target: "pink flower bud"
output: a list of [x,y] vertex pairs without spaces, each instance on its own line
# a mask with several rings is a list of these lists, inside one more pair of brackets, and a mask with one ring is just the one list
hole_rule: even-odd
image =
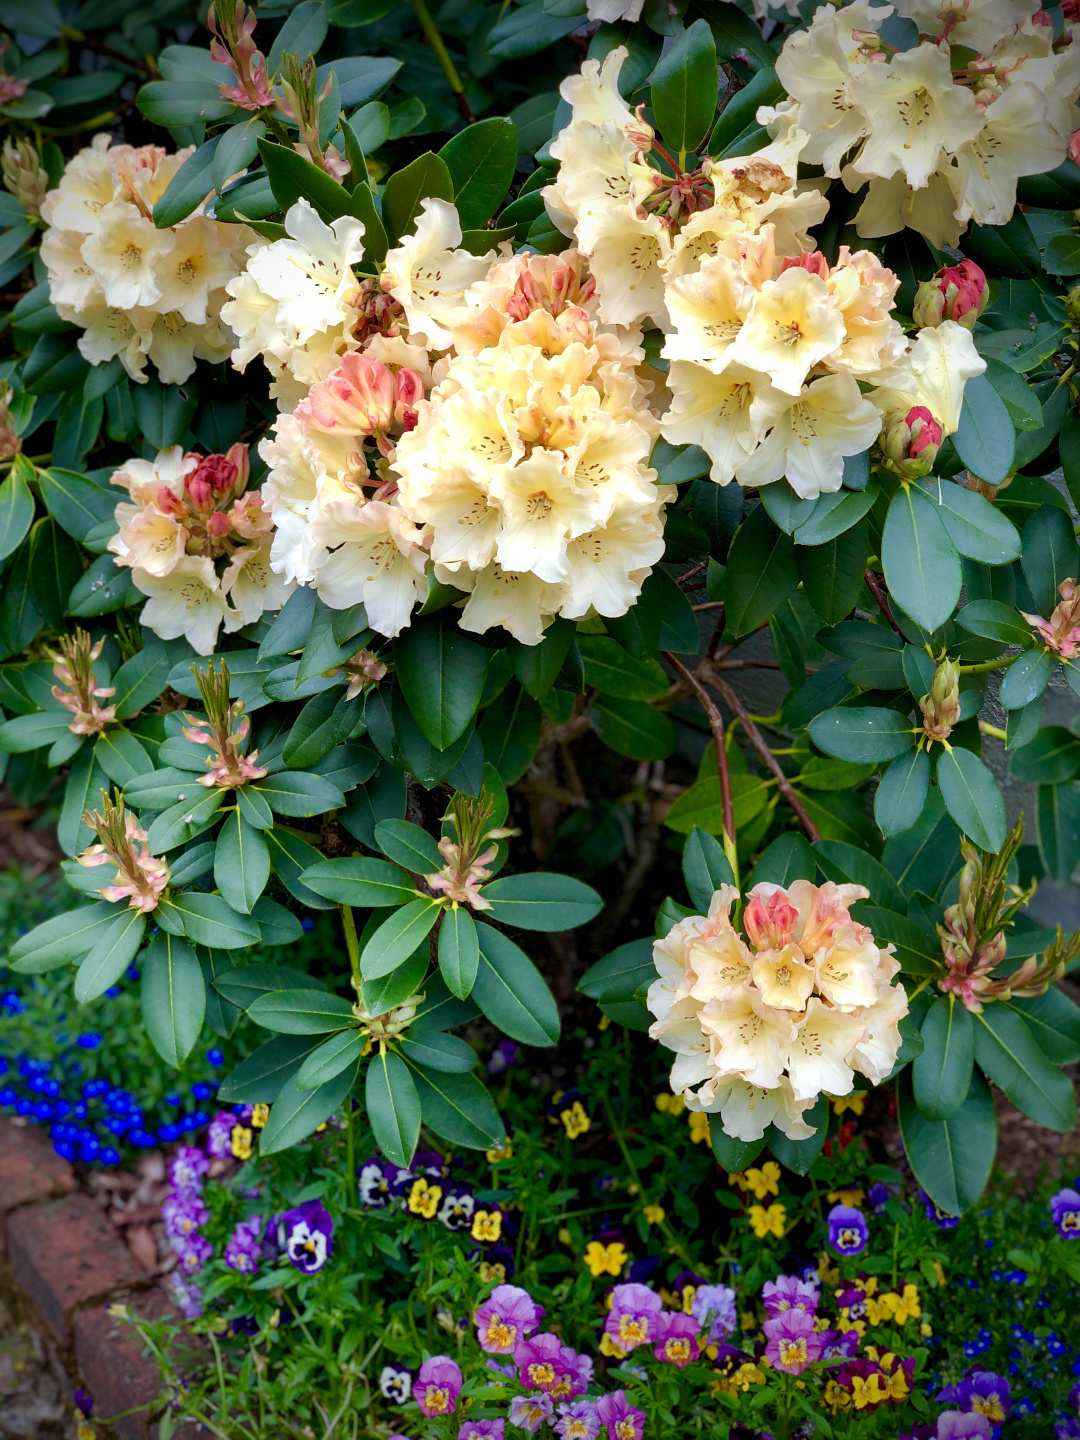
[[404,367],[396,376],[396,392],[395,419],[407,432],[415,428],[417,421],[417,404],[423,397],[423,383],[417,372]]
[[989,290],[984,272],[973,260],[965,259],[957,265],[942,268],[931,280],[922,282],[918,288],[913,313],[914,321],[921,327],[936,327],[946,320],[953,320],[971,331],[989,300]]
[[389,430],[394,413],[397,388],[393,372],[382,362],[356,352],[345,355],[327,379],[316,384],[294,412],[301,426],[332,433],[364,435]]
[[823,279],[828,279],[830,272],[830,267],[824,255],[819,251],[809,252],[803,251],[798,257],[787,256],[782,259],[779,268],[779,275],[791,268],[803,268]]
[[897,415],[888,420],[883,428],[879,443],[886,467],[904,479],[915,479],[930,473],[944,437],[942,427],[925,406],[914,406],[902,417]]
[[193,487],[197,484],[201,494],[203,483],[209,484],[211,494],[219,496],[234,486],[238,473],[238,467],[230,455],[218,454],[211,454],[200,459],[196,470],[186,483],[193,496],[196,492]]

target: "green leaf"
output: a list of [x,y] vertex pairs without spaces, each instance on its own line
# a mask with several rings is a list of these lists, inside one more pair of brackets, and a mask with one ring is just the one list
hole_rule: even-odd
[[432,197],[452,202],[454,198],[454,185],[450,170],[445,160],[429,151],[423,154],[402,169],[394,172],[387,180],[383,192],[382,215],[389,237],[396,242],[403,238],[421,211],[423,198]]
[[415,1033],[411,1031],[400,1039],[402,1053],[412,1062],[430,1070],[458,1074],[467,1073],[475,1068],[479,1058],[476,1051],[465,1040],[436,1031]]
[[821,495],[814,503],[810,515],[798,524],[793,532],[797,546],[816,547],[832,541],[858,524],[873,507],[880,493],[876,484],[869,484],[861,491],[845,489],[829,494]]
[[301,873],[304,885],[335,903],[352,905],[361,908],[377,908],[407,904],[416,897],[409,878],[396,866],[374,858],[351,857],[320,861]]
[[475,1075],[434,1071],[411,1063],[411,1069],[420,1099],[424,1124],[449,1143],[475,1149],[504,1148],[506,1143],[505,1128],[488,1091]]
[[267,72],[272,79],[281,74],[284,54],[291,52],[302,58],[308,53],[317,54],[326,37],[328,26],[326,7],[321,0],[302,0],[290,12],[281,28],[267,57]]
[[302,1089],[311,1089],[328,1082],[348,1066],[357,1064],[368,1038],[357,1029],[340,1031],[325,1041],[307,1056],[297,1074],[297,1088]]
[[171,80],[154,81],[142,86],[138,93],[137,102],[139,111],[154,125],[168,127],[180,127],[210,123],[228,118],[235,111],[232,102],[223,98],[218,85],[208,80],[191,79],[179,81]]
[[227,817],[217,838],[214,868],[215,882],[220,892],[233,909],[249,915],[268,882],[270,870],[269,852],[261,831],[247,823],[237,808]]
[[675,734],[670,721],[666,715],[652,706],[639,701],[619,699],[607,696],[598,696],[589,707],[589,716],[603,742],[618,753],[640,760],[660,760],[670,755],[675,747]]
[[707,914],[713,895],[722,884],[735,885],[735,879],[729,863],[720,844],[711,835],[701,828],[694,827],[690,832],[683,849],[682,868],[691,901],[700,913]]
[[723,157],[734,141],[747,129],[756,124],[756,114],[759,107],[772,105],[785,97],[785,91],[773,68],[767,65],[757,71],[745,86],[728,99],[714,127],[707,146],[708,154],[715,157]]
[[253,918],[240,914],[231,908],[222,896],[198,892],[188,892],[172,896],[172,906],[182,919],[184,935],[195,943],[214,949],[229,950],[247,948],[261,939],[258,923]]
[[402,1167],[408,1166],[418,1142],[421,1120],[421,1102],[409,1068],[399,1056],[386,1050],[372,1057],[367,1069],[365,1095],[367,1112],[377,1146],[391,1162]]
[[99,556],[73,587],[69,595],[67,610],[70,616],[89,618],[114,611],[125,605],[141,603],[143,597],[130,579],[130,570],[118,568],[112,554]]
[[994,358],[986,358],[986,377],[1002,399],[1011,421],[1016,429],[1024,431],[1037,431],[1043,425],[1043,410],[1037,395],[1028,383],[1013,368]]
[[214,823],[217,814],[228,792],[218,787],[206,789],[193,783],[191,796],[159,814],[150,827],[148,834],[150,850],[156,854],[163,853],[194,838]]
[[481,922],[477,926],[480,959],[471,997],[490,1021],[505,1035],[524,1044],[545,1047],[556,1044],[560,1029],[558,1011],[551,993],[539,972],[522,950],[500,932]]
[[885,837],[901,833],[915,824],[925,805],[930,779],[930,762],[925,750],[909,752],[894,759],[882,777],[875,792],[874,807],[875,820]]
[[910,749],[913,743],[913,727],[910,720],[895,710],[872,707],[839,707],[824,712],[810,720],[808,731],[815,744],[826,753],[840,759],[861,763],[870,763],[893,759]]
[[490,903],[490,917],[506,925],[530,931],[566,931],[587,923],[599,914],[603,904],[601,896],[587,884],[560,873],[528,872],[498,879],[485,885],[481,893]]
[[598,1001],[629,1001],[642,986],[652,983],[657,974],[653,961],[653,941],[647,937],[619,946],[589,968],[578,983],[578,990]]
[[78,1003],[83,1004],[97,998],[120,979],[139,950],[145,930],[146,918],[141,912],[117,906],[113,923],[105,929],[81,963],[75,977],[74,996]]
[[355,1080],[355,1069],[348,1067],[331,1080],[313,1089],[300,1089],[295,1075],[284,1083],[272,1105],[270,1116],[260,1136],[259,1151],[263,1156],[293,1147],[333,1115],[349,1094]]
[[303,817],[322,814],[330,810],[342,808],[346,798],[331,781],[320,775],[307,772],[290,771],[274,774],[254,783],[250,788],[268,802],[272,810],[277,814],[293,817]]
[[904,973],[923,976],[939,974],[942,958],[940,944],[936,936],[930,935],[905,916],[868,903],[863,908],[861,918],[873,931],[879,942],[890,942],[894,944]]
[[[174,227],[186,219],[202,204],[215,188],[212,171],[220,137],[215,136],[196,149],[174,174],[166,189],[154,205],[152,215],[155,224],[160,230]],[[253,147],[249,162],[255,152]]]
[[487,118],[464,128],[441,149],[438,156],[447,166],[462,230],[478,229],[495,213],[513,183],[518,155],[517,133],[510,120],[499,118]]
[[927,630],[934,631],[952,614],[961,591],[962,573],[958,555],[933,504],[922,490],[913,485],[897,490],[890,504],[882,536],[881,555],[890,594],[908,615]]
[[265,124],[256,114],[234,125],[221,133],[211,158],[210,175],[212,188],[220,193],[233,176],[245,171],[258,154],[258,140],[265,135]]
[[580,635],[577,641],[584,666],[586,683],[603,693],[623,699],[642,701],[665,697],[669,687],[669,680],[659,663],[652,658],[633,656],[611,637],[595,635]]
[[1019,559],[1021,552],[1021,538],[1012,522],[979,493],[946,480],[936,481],[923,481],[923,487],[934,505],[949,537],[960,554],[989,565],[1000,565]]
[[146,382],[133,388],[134,407],[138,424],[144,438],[158,451],[167,449],[181,441],[193,418],[198,402],[198,393],[193,383],[189,382],[183,386],[163,384],[152,374]]
[[170,667],[167,650],[160,646],[149,646],[139,651],[121,666],[111,681],[115,694],[111,702],[115,706],[118,719],[129,719],[160,695],[166,687]]
[[978,477],[991,484],[999,484],[1007,478],[1013,467],[1015,432],[1006,404],[986,375],[981,374],[970,378],[966,383],[958,430],[952,437],[952,443],[965,466]]
[[122,787],[151,770],[151,761],[146,751],[133,734],[119,729],[109,729],[99,735],[95,744],[95,759],[110,779]]
[[905,896],[891,875],[879,861],[857,847],[837,840],[820,840],[811,845],[819,866],[828,879],[838,883],[849,881],[865,887],[875,902],[890,909],[902,911],[906,906]]
[[913,1096],[909,1072],[901,1073],[898,1089],[898,1117],[906,1155],[917,1181],[935,1205],[946,1215],[957,1215],[978,1202],[989,1178],[997,1143],[997,1133],[993,1102],[989,1088],[978,1073],[973,1073],[969,1092],[963,1104],[944,1122],[929,1121],[921,1114]]
[[1026,707],[1038,698],[1046,688],[1054,672],[1056,657],[1050,652],[1036,647],[1017,658],[1004,674],[999,693],[1000,704],[1009,712]]
[[195,1046],[201,1031],[206,1008],[206,992],[202,969],[194,952],[187,944],[169,935],[161,934],[155,939],[141,962],[141,1004],[143,1020],[152,1044],[168,1065],[179,1068]]
[[72,716],[68,710],[48,712],[38,712],[19,716],[0,724],[0,751],[12,754],[26,753],[54,743],[70,732],[69,726]]
[[1033,740],[1013,751],[1010,764],[1010,774],[1020,782],[1050,785],[1061,784],[1071,779],[1080,769],[1080,741],[1062,726],[1048,726],[1040,729]]
[[1080,572],[1080,554],[1070,518],[1054,505],[1042,505],[1025,523],[1022,538],[1022,564],[1025,578],[1040,615],[1049,616],[1058,600],[1058,588],[1065,579],[1077,577]]
[[[17,939],[8,956],[9,967],[19,973],[40,974],[64,964],[79,960],[91,951],[117,916],[117,906],[108,902],[100,901],[94,904],[76,909],[50,919]],[[107,874],[102,883],[108,883]]]
[[1018,1109],[1044,1126],[1059,1133],[1070,1133],[1077,1124],[1077,1109],[1073,1081],[1044,1056],[1034,1036],[1022,1017],[1015,1011],[1001,1005],[990,1005],[974,1018],[974,1047],[976,1060],[986,1076],[1002,1090]]
[[718,91],[718,74],[716,48],[709,24],[700,18],[683,31],[665,51],[652,74],[650,97],[656,123],[668,148],[676,154],[698,151],[709,132],[715,116]]
[[949,814],[971,840],[982,849],[996,853],[1005,842],[1007,831],[1004,806],[1000,791],[992,774],[982,761],[970,750],[954,747],[943,754],[938,761],[937,780]]
[[823,1094],[811,1108],[805,1112],[803,1118],[806,1123],[815,1127],[815,1133],[803,1140],[795,1141],[788,1138],[775,1124],[770,1126],[766,1134],[766,1141],[770,1150],[781,1165],[799,1175],[806,1175],[821,1152],[828,1132],[829,1114],[829,1101]]
[[975,1032],[970,1012],[952,996],[940,995],[931,1002],[921,1027],[924,1049],[912,1064],[913,1093],[920,1112],[931,1121],[944,1121],[954,1114],[964,1102],[970,1089],[974,1062]]
[[297,1075],[307,1057],[321,1045],[318,1037],[276,1035],[273,1039],[263,1044],[233,1070],[223,1082],[217,1098],[225,1103],[272,1103],[287,1082]]
[[414,720],[424,738],[438,750],[445,750],[462,735],[477,709],[484,688],[489,654],[458,627],[456,614],[441,614],[413,622],[394,642],[394,656],[397,678]]
[[1080,1060],[1080,1008],[1057,987],[1052,985],[1043,995],[1030,999],[998,1002],[1021,1016],[1042,1054],[1056,1065],[1068,1065]]
[[814,611],[824,623],[837,623],[852,611],[863,582],[869,551],[869,527],[865,519],[831,541],[812,547],[797,547],[796,556],[804,593]]
[[29,531],[35,512],[35,506],[20,467],[15,465],[0,485],[0,560],[4,560],[21,545]]
[[[429,947],[426,938],[411,956],[388,975],[375,980],[362,980],[361,1000],[371,1014],[380,1014],[401,1004],[419,992],[427,993],[430,986],[425,984],[429,961]],[[371,926],[373,917],[369,917],[365,931]]]
[[375,839],[378,846],[389,858],[412,873],[423,875],[442,869],[445,863],[434,838],[419,826],[405,820],[394,818],[378,822],[375,828]]
[[456,904],[444,912],[438,939],[438,957],[439,969],[451,993],[463,1000],[468,998],[475,982],[479,964],[479,945],[475,922],[467,909]]
[[798,568],[796,563],[794,541],[774,524],[764,507],[760,506],[751,512],[736,533],[729,552],[724,582],[725,617],[727,625],[735,636],[746,635],[766,624],[774,612],[781,607],[798,585]]
[[1030,647],[1032,640],[1031,629],[1022,622],[1014,607],[993,599],[971,601],[961,609],[956,618],[958,624],[969,633],[997,641],[1002,644]]
[[[60,526],[76,540],[83,541],[96,526],[112,518],[116,504],[116,491],[94,483],[78,473],[57,467],[38,471],[38,482],[43,500],[50,513]],[[0,511],[4,503],[4,495],[8,480],[0,488]]]
[[764,881],[786,887],[795,879],[813,880],[817,872],[816,862],[810,846],[804,836],[793,831],[780,836],[765,849],[745,884],[746,890]]
[[310,987],[322,989],[321,983],[290,967],[257,962],[232,967],[219,972],[214,980],[215,988],[239,1009],[245,1010],[257,997],[276,990]]
[[289,1034],[317,1034],[335,1031],[354,1025],[356,1018],[351,1004],[346,1000],[323,990],[298,988],[274,990],[261,994],[249,1004],[247,1013],[254,1022],[268,1029]]
[[765,1137],[752,1141],[742,1141],[724,1132],[719,1115],[710,1115],[709,1120],[709,1134],[713,1153],[722,1168],[731,1175],[740,1172],[750,1165],[765,1146]]
[[547,15],[540,0],[510,9],[500,17],[487,36],[486,48],[488,55],[500,60],[521,58],[546,48],[581,24],[580,15],[565,17]]
[[360,957],[361,974],[366,978],[376,979],[391,972],[411,955],[432,929],[442,907],[427,897],[411,901],[393,912],[371,935]]

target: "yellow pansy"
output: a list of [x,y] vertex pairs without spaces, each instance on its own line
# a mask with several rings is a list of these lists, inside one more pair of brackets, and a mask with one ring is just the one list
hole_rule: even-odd
[[583,1258],[590,1274],[595,1278],[607,1273],[616,1278],[620,1274],[628,1258],[627,1250],[621,1241],[615,1241],[603,1246],[599,1241],[591,1241],[586,1247]]
[[934,1260],[932,1263],[938,1287],[941,1288],[945,1286],[946,1280],[944,1270],[940,1260]]
[[694,1144],[702,1143],[709,1144],[710,1140],[709,1119],[708,1115],[702,1112],[690,1112],[689,1117],[689,1124],[691,1140]]
[[827,1198],[830,1204],[838,1203],[850,1207],[857,1207],[861,1205],[865,1197],[865,1191],[861,1188],[856,1187],[829,1192]]
[[893,1312],[897,1323],[902,1325],[906,1323],[908,1319],[918,1319],[921,1315],[920,1297],[917,1287],[913,1284],[905,1284],[902,1294],[893,1296]]
[[778,1195],[781,1170],[776,1162],[768,1160],[760,1168],[754,1167],[745,1171],[745,1184],[760,1201],[771,1195]]
[[489,1164],[494,1165],[513,1157],[512,1141],[508,1138],[504,1147],[488,1149],[485,1153],[485,1157]]
[[620,1360],[624,1358],[627,1352],[620,1348],[606,1331],[602,1332],[599,1348],[602,1354],[615,1358]]
[[407,1207],[410,1212],[426,1219],[435,1218],[443,1193],[441,1186],[429,1184],[426,1178],[421,1177],[413,1182],[408,1195]]
[[257,1103],[252,1106],[251,1125],[253,1129],[260,1129],[264,1128],[268,1120],[270,1112],[270,1108],[268,1104],[262,1103]]
[[664,1092],[655,1096],[654,1104],[657,1111],[674,1116],[682,1112],[685,1107],[685,1102],[681,1094],[672,1094]]
[[839,1116],[849,1110],[856,1116],[862,1116],[865,1106],[865,1096],[858,1092],[853,1092],[849,1095],[837,1097],[830,1097],[834,1114]]
[[231,1152],[234,1158],[245,1160],[251,1157],[253,1133],[251,1129],[237,1124],[231,1131]]
[[591,1128],[591,1120],[584,1108],[579,1100],[575,1100],[570,1107],[562,1111],[559,1117],[569,1138],[573,1140],[585,1133]]
[[481,1279],[485,1284],[504,1284],[507,1278],[506,1266],[502,1263],[490,1263],[482,1260],[478,1267],[478,1272]]
[[500,1211],[477,1210],[474,1215],[470,1233],[473,1239],[482,1243],[497,1243],[501,1237],[503,1217]]
[[730,1172],[728,1175],[728,1182],[730,1186],[736,1186],[741,1193],[745,1193],[748,1187],[746,1179],[743,1172]]
[[787,1211],[785,1205],[775,1203],[766,1208],[760,1205],[750,1206],[749,1219],[755,1235],[760,1239],[771,1234],[780,1239],[784,1236]]
[[644,1217],[647,1223],[651,1225],[657,1225],[662,1224],[666,1217],[666,1212],[662,1205],[658,1204],[649,1204],[644,1207]]
[[855,1408],[859,1410],[878,1405],[886,1399],[888,1394],[885,1383],[886,1378],[879,1373],[875,1373],[865,1379],[858,1375],[852,1375],[852,1397]]

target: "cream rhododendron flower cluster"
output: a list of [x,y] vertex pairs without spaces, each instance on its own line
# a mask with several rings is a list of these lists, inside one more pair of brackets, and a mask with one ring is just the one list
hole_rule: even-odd
[[152,461],[133,458],[112,475],[111,483],[125,490],[130,498],[117,504],[115,513],[120,530],[108,543],[118,565],[130,567],[136,587],[149,597],[140,621],[166,640],[184,636],[199,654],[212,654],[221,623],[229,633],[257,621],[265,609],[278,610],[294,586],[270,569],[271,521],[263,506],[260,490],[246,490],[249,476],[248,446],[236,443],[225,455],[185,454],[179,445],[162,452]]
[[[795,128],[805,135],[801,160],[822,166],[827,177],[840,177],[852,193],[869,186],[854,223],[859,236],[883,237],[910,225],[937,246],[955,245],[968,222],[1001,226],[1013,216],[1018,178],[1052,170],[1067,158],[1069,137],[1080,124],[1075,102],[1080,88],[1080,48],[1068,25],[1057,42],[1049,15],[1030,0],[896,0],[895,10],[918,26],[919,44],[898,52],[878,41],[878,32],[895,7],[859,1],[841,8],[821,5],[809,27],[788,36],[775,67],[790,100],[757,113],[776,141]],[[975,56],[957,70],[951,46],[967,47]]]
[[163,383],[183,383],[194,371],[196,358],[218,363],[228,357],[233,341],[220,320],[228,283],[242,270],[244,249],[252,233],[246,227],[216,222],[198,210],[176,227],[156,228],[152,210],[194,147],[171,154],[159,147],[112,144],[110,135],[101,134],[69,161],[57,187],[46,194],[40,212],[48,227],[41,241],[41,256],[47,268],[51,300],[62,318],[83,328],[77,347],[91,364],[103,364],[118,356],[131,379],[145,383],[147,360],[153,362]]
[[[467,594],[459,623],[475,632],[501,625],[525,643],[538,644],[551,617],[625,614],[663,550],[662,508],[674,492],[658,485],[646,462],[659,427],[645,400],[650,387],[636,376],[644,358],[639,331],[605,325],[598,319],[595,286],[581,255],[476,257],[460,249],[461,227],[453,205],[429,197],[404,243],[387,254],[376,293],[361,280],[327,332],[331,345],[310,369],[292,353],[282,360],[294,380],[317,376],[259,449],[270,469],[263,493],[276,527],[271,563],[287,580],[315,586],[324,602],[337,609],[364,602],[371,627],[387,637],[400,633],[428,592],[429,575]],[[229,315],[242,338],[256,333]]]
[[900,968],[890,946],[879,948],[870,930],[851,918],[849,907],[869,894],[862,886],[795,881],[788,889],[763,882],[750,891],[742,918],[743,936],[735,930],[729,915],[739,892],[725,884],[714,894],[708,916],[686,917],[653,946],[658,979],[649,987],[647,1004],[656,1019],[649,1034],[676,1054],[669,1083],[691,1109],[720,1115],[725,1132],[745,1142],[761,1138],[771,1123],[795,1141],[815,1133],[804,1117],[822,1092],[843,1096],[853,1090],[855,1071],[877,1085],[892,1071],[901,1042],[898,1025],[908,1009],[905,991],[894,979]]

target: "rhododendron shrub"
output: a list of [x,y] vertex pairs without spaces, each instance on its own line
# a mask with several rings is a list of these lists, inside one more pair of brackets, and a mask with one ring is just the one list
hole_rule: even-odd
[[[5,119],[0,400],[0,744],[17,804],[55,803],[67,877],[81,901],[14,946],[14,966],[45,974],[72,965],[80,1001],[104,992],[137,956],[148,1031],[169,1063],[183,1064],[204,1025],[231,1033],[243,1013],[268,1036],[225,1083],[224,1097],[269,1108],[261,1143],[270,1154],[361,1103],[387,1158],[406,1166],[427,1126],[451,1144],[498,1150],[506,1136],[460,1028],[480,1016],[513,1046],[553,1047],[575,983],[615,1022],[674,1052],[671,1104],[685,1102],[729,1169],[760,1148],[805,1171],[827,1141],[828,1097],[893,1086],[910,1165],[942,1214],[975,1203],[994,1152],[992,1084],[1042,1124],[1070,1130],[1076,1105],[1062,1068],[1080,1055],[1080,1013],[1056,984],[1080,949],[1031,898],[1040,877],[1065,882],[1080,859],[1075,785],[1080,749],[1063,725],[1043,724],[1043,692],[1080,693],[1078,384],[1080,47],[1071,10],[991,0],[834,6],[757,16],[735,5],[452,6],[302,3],[287,10],[217,1],[61,33],[46,8],[37,48],[16,35],[0,55],[0,107]],[[318,979],[247,963],[258,940],[285,942],[320,908],[340,915],[340,944]],[[698,1363],[695,1325],[674,1320],[648,1339],[676,1367]],[[788,1322],[769,1341],[790,1366],[818,1363]],[[1003,775],[1038,787],[1023,836]],[[431,1415],[450,1413],[452,1375],[426,1377]],[[591,1122],[568,1101],[567,1135]],[[594,1418],[566,1411],[567,1436]]]

